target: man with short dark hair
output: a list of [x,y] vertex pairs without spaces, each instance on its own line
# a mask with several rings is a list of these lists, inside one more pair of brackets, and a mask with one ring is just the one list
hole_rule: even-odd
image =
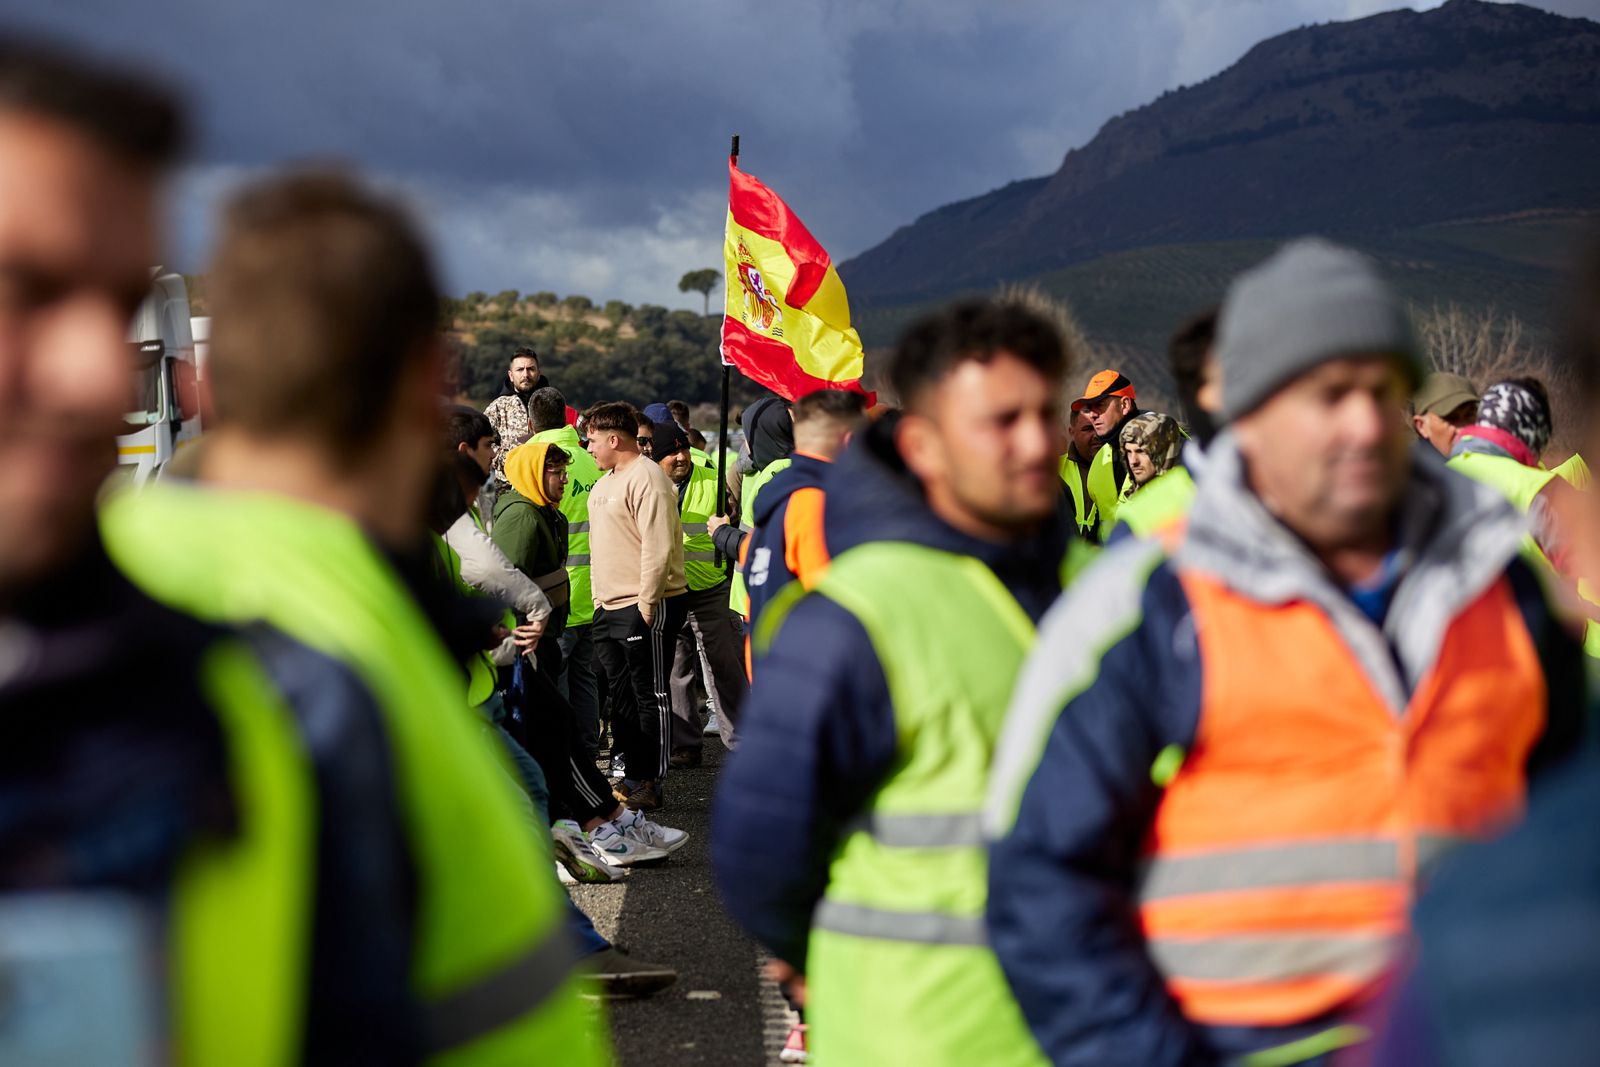
[[589,452],[604,472],[588,498],[596,654],[610,683],[613,734],[624,757],[628,775],[616,789],[630,807],[644,812],[658,809],[663,803],[672,712],[668,681],[676,638],[686,619],[687,607],[683,544],[676,490],[661,468],[641,455],[638,439],[639,413],[627,403],[597,404],[585,413]]
[[996,753],[984,828],[992,838],[986,931],[1036,1039],[1057,1066],[1325,1061],[1366,1034],[1350,1017],[1381,988],[1408,937],[1406,911],[1437,858],[1460,841],[1492,830],[1522,808],[1529,781],[1582,745],[1585,701],[1582,654],[1548,606],[1537,578],[1519,556],[1520,522],[1499,498],[1446,470],[1414,437],[1402,416],[1421,366],[1404,306],[1366,257],[1320,240],[1294,241],[1232,283],[1220,317],[1217,347],[1227,431],[1213,442],[1184,531],[1171,541],[1129,539],[1101,554],[1051,611],[1022,675]]
[[729,605],[729,572],[731,560],[718,554],[707,527],[715,516],[718,499],[716,473],[693,462],[686,432],[676,422],[659,422],[654,427],[656,461],[676,487],[683,538],[688,624],[677,637],[671,675],[672,721],[670,767],[699,767],[706,720],[696,697],[701,672],[719,732],[728,748],[733,748],[735,722],[747,687],[741,656],[743,641],[739,620]]
[[1094,501],[1088,490],[1088,475],[1099,447],[1093,422],[1086,411],[1079,409],[1068,411],[1068,449],[1060,461],[1059,472],[1074,504],[1074,515],[1078,532],[1085,540],[1095,543],[1099,541],[1097,515]]
[[[454,591],[438,584],[436,552],[422,519],[438,480],[443,347],[437,332],[438,293],[427,248],[399,206],[341,173],[306,171],[254,183],[236,192],[227,206],[208,283],[214,312],[209,369],[217,411],[201,464],[203,488],[153,485],[107,504],[102,523],[114,558],[152,595],[216,619],[269,622],[348,666],[376,696],[382,739],[364,751],[392,763],[393,827],[374,831],[404,847],[413,887],[410,893],[377,893],[336,920],[360,931],[382,907],[402,909],[410,938],[392,966],[414,984],[422,1047],[431,1056],[486,1043],[524,1060],[594,1055],[566,963],[566,905],[552,872],[548,841],[531,836],[494,750],[489,724],[467,706],[463,652],[481,639],[475,627],[458,629]],[[489,1015],[473,1008],[518,989],[518,1003]]]
[[549,380],[540,372],[539,358],[533,347],[517,347],[509,361],[506,380],[502,382],[499,395],[484,409],[499,439],[492,471],[496,488],[504,484],[503,457],[512,449],[526,442],[531,436],[528,402],[534,391],[550,386]]
[[724,771],[713,811],[713,866],[729,911],[776,956],[775,976],[803,999],[818,1058],[835,1063],[1036,1064],[1041,1059],[982,934],[983,856],[976,825],[1003,710],[1038,618],[1060,591],[1064,561],[1075,538],[1060,514],[1061,392],[1067,366],[1066,344],[1047,317],[1002,301],[970,301],[914,323],[895,350],[890,376],[905,412],[873,422],[845,449],[828,475],[825,538],[833,558],[821,582],[807,594],[797,583],[767,607],[753,637],[756,672],[737,751]]

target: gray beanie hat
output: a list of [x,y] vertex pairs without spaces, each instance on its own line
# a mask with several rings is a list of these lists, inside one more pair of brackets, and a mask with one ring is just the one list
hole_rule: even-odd
[[1358,353],[1393,353],[1415,386],[1424,374],[1407,313],[1369,258],[1321,239],[1303,239],[1287,244],[1266,261],[1239,276],[1230,286],[1220,314],[1217,349],[1221,371],[1224,414],[1229,421],[1252,411],[1288,382],[1327,361]]

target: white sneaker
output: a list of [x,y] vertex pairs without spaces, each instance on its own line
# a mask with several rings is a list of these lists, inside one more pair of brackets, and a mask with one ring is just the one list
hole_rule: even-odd
[[554,823],[551,829],[553,849],[558,862],[576,882],[599,884],[614,882],[624,877],[624,872],[599,854],[576,821],[563,819]]
[[718,717],[714,709],[708,714],[705,726],[703,728],[702,733],[706,736],[713,736],[719,733]]
[[689,839],[689,834],[681,830],[663,826],[651,820],[642,812],[630,809],[616,820],[616,825],[622,830],[623,836],[639,844],[671,852],[682,846]]
[[581,883],[574,877],[562,863],[558,861],[554,865],[558,880],[563,886],[575,886]]
[[625,835],[614,821],[602,824],[591,833],[590,839],[595,850],[611,865],[621,867],[658,862],[667,858],[667,851]]

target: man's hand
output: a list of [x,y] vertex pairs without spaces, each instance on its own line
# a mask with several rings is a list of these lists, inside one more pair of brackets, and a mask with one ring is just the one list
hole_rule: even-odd
[[653,622],[656,605],[652,603],[648,603],[641,601],[638,604],[638,609],[641,619],[648,628]]
[[795,968],[781,960],[773,959],[768,961],[765,967],[766,976],[786,992],[796,1006],[804,1008],[806,1000],[806,980],[804,975],[797,972]]
[[708,534],[713,535],[720,529],[728,525],[730,520],[725,516],[715,515],[708,518],[707,523]]
[[482,647],[485,651],[494,649],[501,645],[508,636],[514,636],[514,632],[500,623],[494,623],[490,629],[490,635],[486,643]]
[[547,619],[541,619],[524,622],[510,633],[513,643],[518,649],[524,652],[528,652],[534,649],[545,632]]

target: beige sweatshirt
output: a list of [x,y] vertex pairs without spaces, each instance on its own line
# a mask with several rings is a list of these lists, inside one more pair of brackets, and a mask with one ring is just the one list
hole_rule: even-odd
[[653,604],[686,590],[679,508],[676,488],[657,463],[643,456],[623,469],[605,473],[593,487],[588,497],[592,589],[595,606],[612,611],[642,602]]

